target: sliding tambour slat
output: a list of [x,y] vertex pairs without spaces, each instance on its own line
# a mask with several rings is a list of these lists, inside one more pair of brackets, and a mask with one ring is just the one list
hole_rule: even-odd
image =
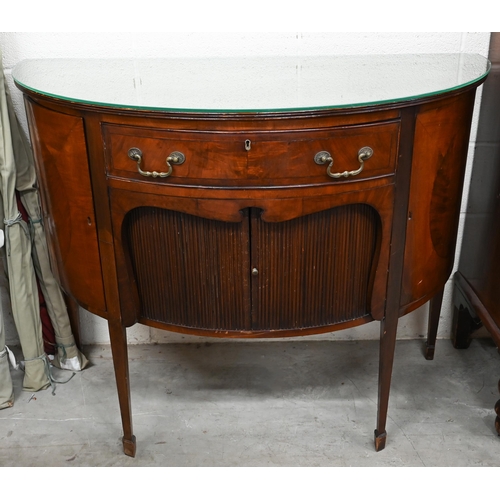
[[379,223],[379,219],[375,210],[367,205],[357,204],[335,208],[281,223],[267,223],[261,219],[259,210],[251,210],[252,266],[258,270],[258,274],[252,277],[252,328],[257,329],[283,330],[328,325],[363,317],[369,314],[370,297]]
[[237,331],[250,329],[248,262],[248,223],[246,218],[242,223],[229,223],[206,219],[163,209],[144,207],[131,211],[125,222],[128,246],[140,298],[142,317],[162,323],[202,329]]

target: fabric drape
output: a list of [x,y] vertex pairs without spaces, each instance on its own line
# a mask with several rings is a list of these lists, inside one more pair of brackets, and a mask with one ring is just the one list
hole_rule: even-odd
[[[9,351],[5,344],[5,332],[2,307],[0,302],[0,409],[11,407],[14,403],[14,397],[12,381],[9,366]],[[0,229],[0,247],[2,247],[4,242],[4,233]]]
[[[0,167],[0,191],[2,200],[0,211],[5,233],[5,249],[4,260],[7,272],[12,306],[13,317],[19,336],[24,358],[24,373],[23,389],[29,391],[38,391],[54,384],[47,355],[44,351],[36,275],[47,306],[47,310],[55,332],[57,350],[53,364],[57,367],[74,370],[81,370],[89,363],[75,344],[63,295],[51,271],[39,200],[36,176],[31,148],[18,123],[5,82],[3,70],[0,66],[0,110],[1,114]],[[16,189],[29,218],[28,225],[22,218],[17,206]]]

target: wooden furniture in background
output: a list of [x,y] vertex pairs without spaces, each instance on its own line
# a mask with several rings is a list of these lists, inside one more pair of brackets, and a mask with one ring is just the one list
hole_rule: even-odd
[[[125,98],[118,90],[129,70],[119,61],[25,61],[13,71],[16,84],[24,93],[43,199],[45,227],[50,241],[52,261],[63,290],[81,306],[108,320],[123,425],[125,454],[133,456],[137,447],[133,435],[125,328],[137,322],[184,333],[224,337],[255,338],[313,334],[343,329],[378,319],[381,323],[378,413],[374,444],[379,451],[385,447],[388,402],[398,318],[431,300],[427,357],[432,358],[443,289],[452,269],[475,89],[489,72],[485,58],[462,55],[343,58],[231,61],[223,68],[220,61],[166,61],[177,70],[166,74],[161,62],[150,61],[138,78],[138,62],[134,62],[134,90]],[[154,88],[149,95],[145,89],[148,83]]]
[[[474,256],[481,265],[481,271],[479,275],[469,275],[466,268],[457,271],[454,276],[454,311],[452,335],[452,340],[455,347],[463,349],[469,347],[474,331],[483,326],[487,329],[496,345],[500,350],[500,195],[499,186],[491,185],[496,195],[496,208],[489,216],[486,223],[487,232],[485,238],[474,243]],[[496,431],[500,436],[500,399],[495,404],[496,419],[495,423]],[[500,379],[497,386],[500,393]]]
[[[492,63],[491,74],[483,88],[474,156],[468,200],[468,211],[465,222],[458,269],[454,277],[454,310],[452,340],[455,348],[467,348],[470,344],[475,331],[484,326],[496,345],[500,350],[500,33],[496,32],[491,34],[489,57]],[[497,432],[500,436],[500,400],[495,405],[496,417],[495,424]],[[500,392],[500,380],[498,386]]]
[[[469,347],[474,332],[483,325],[490,334],[498,349],[500,349],[500,195],[499,186],[493,186],[496,193],[496,210],[490,214],[486,224],[488,230],[486,238],[475,242],[475,256],[482,265],[480,276],[470,276],[465,269],[459,270],[454,274],[454,311],[452,333],[452,340],[455,347],[462,349]],[[496,431],[500,437],[500,398],[495,405],[496,418],[495,423]],[[500,393],[500,379],[497,386]]]

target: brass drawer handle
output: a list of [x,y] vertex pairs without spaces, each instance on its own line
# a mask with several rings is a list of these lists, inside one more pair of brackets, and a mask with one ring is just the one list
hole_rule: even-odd
[[182,164],[185,160],[185,156],[183,153],[175,151],[170,154],[166,159],[166,163],[168,167],[168,172],[145,171],[141,169],[142,157],[142,151],[138,148],[129,148],[128,155],[131,159],[137,162],[137,169],[140,174],[146,177],[152,177],[154,178],[158,177],[163,178],[167,177],[171,175],[173,170],[171,163],[178,165]]
[[364,162],[370,158],[373,154],[373,150],[369,147],[362,147],[358,152],[358,160],[360,164],[359,169],[351,171],[346,171],[339,173],[334,173],[331,171],[334,161],[332,157],[329,152],[325,151],[318,152],[314,158],[315,163],[321,165],[329,163],[327,169],[327,173],[330,177],[335,178],[355,176],[362,172],[364,166]]

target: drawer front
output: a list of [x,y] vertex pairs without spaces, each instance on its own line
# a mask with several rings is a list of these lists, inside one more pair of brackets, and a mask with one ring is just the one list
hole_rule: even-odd
[[[107,174],[114,177],[160,182],[190,184],[197,184],[201,181],[244,179],[247,161],[246,151],[241,141],[235,139],[233,134],[225,135],[202,133],[165,132],[160,130],[117,126],[105,127],[104,134],[107,156]],[[131,159],[128,153],[131,148],[138,148],[142,154],[140,168],[145,172],[156,172],[160,174],[168,172],[167,158],[171,157],[172,153],[179,152],[184,156],[184,161],[180,164],[171,161],[172,169],[171,176],[163,177],[151,175],[147,177],[140,174],[137,167],[137,160]]]
[[[107,172],[109,176],[151,182],[174,184],[229,186],[256,186],[316,184],[342,182],[378,177],[392,174],[395,170],[399,132],[399,121],[380,124],[305,131],[241,132],[184,132],[109,125],[105,125],[103,130],[107,156]],[[368,159],[358,157],[363,148],[368,148],[373,152]],[[128,152],[135,148],[135,155]]]

